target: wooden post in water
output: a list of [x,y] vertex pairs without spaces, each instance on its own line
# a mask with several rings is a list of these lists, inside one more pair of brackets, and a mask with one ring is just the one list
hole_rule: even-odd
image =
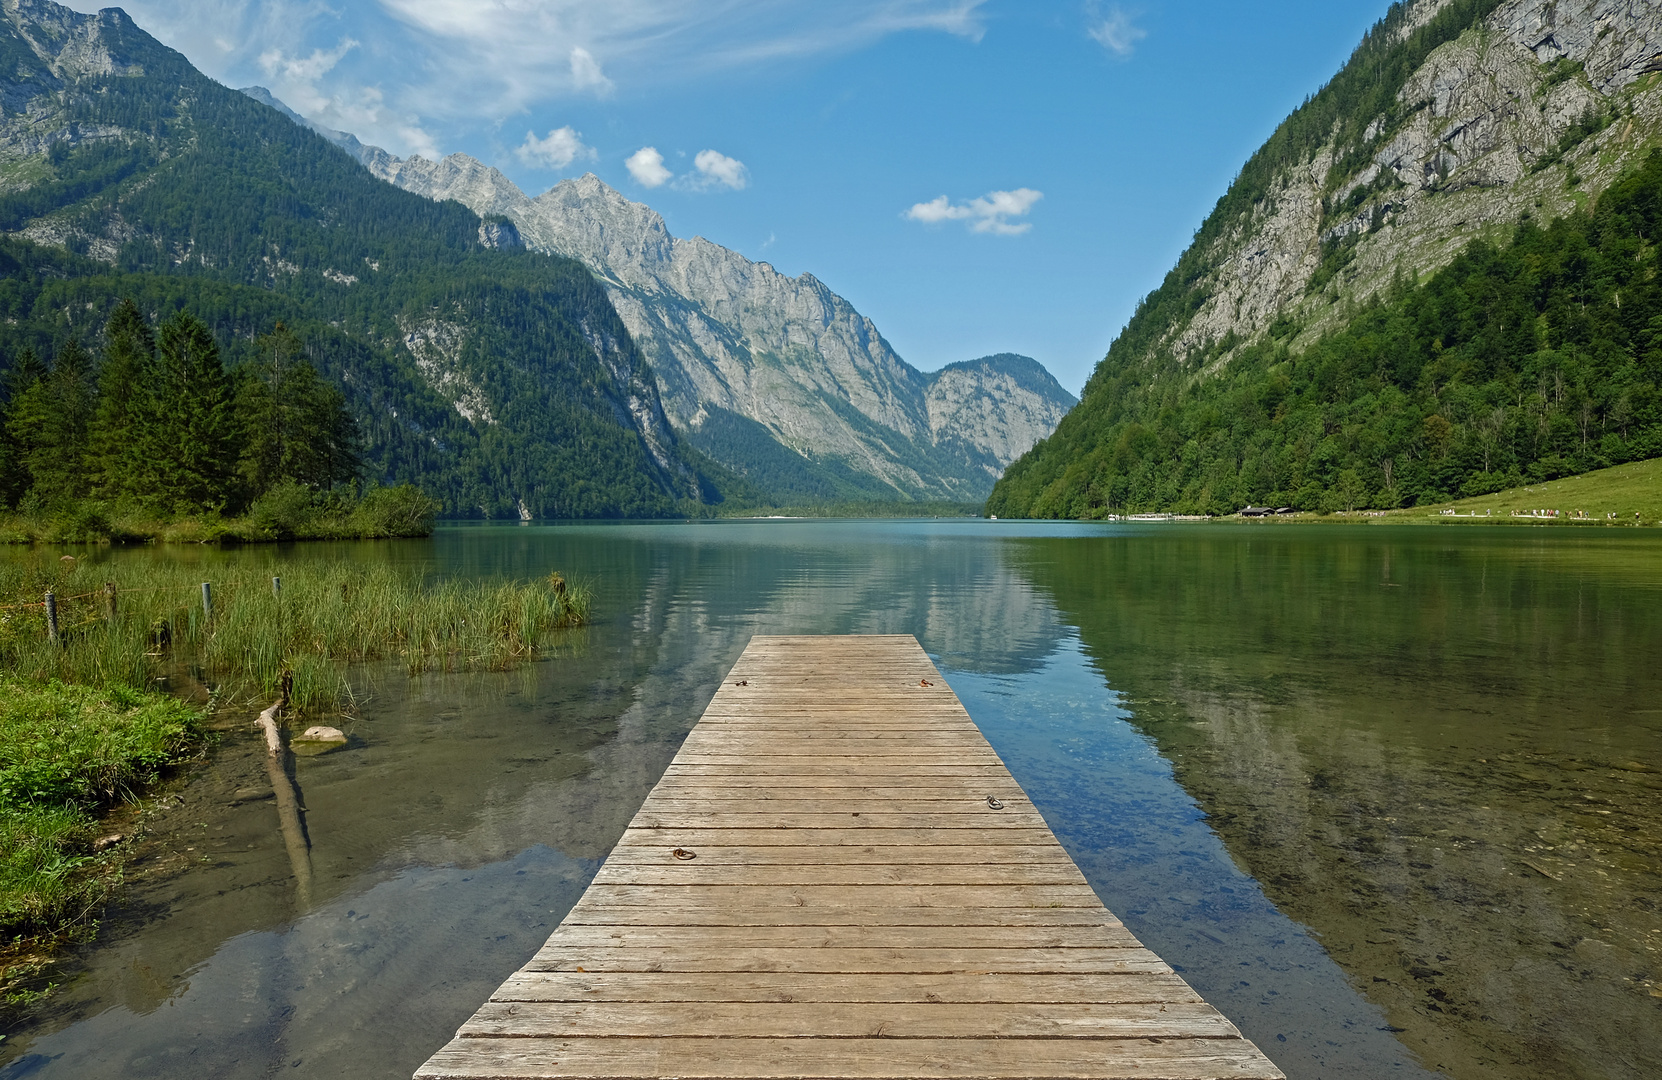
[[211,583],[204,581],[201,585],[201,590],[202,604],[206,621],[211,623],[213,618],[212,603]]
[[114,624],[117,614],[117,588],[115,582],[105,582],[104,589],[107,621]]
[[51,644],[55,645],[59,644],[59,632],[55,594],[50,590],[45,593],[44,600],[48,637]]

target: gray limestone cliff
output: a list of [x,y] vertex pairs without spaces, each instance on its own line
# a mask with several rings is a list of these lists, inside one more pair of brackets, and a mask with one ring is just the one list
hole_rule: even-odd
[[[1148,353],[1220,368],[1240,346],[1261,338],[1276,321],[1295,330],[1294,349],[1343,323],[1354,306],[1378,293],[1399,274],[1422,277],[1446,264],[1476,238],[1502,242],[1521,219],[1550,220],[1585,205],[1662,140],[1662,5],[1638,0],[1512,0],[1498,5],[1476,25],[1434,49],[1407,79],[1387,112],[1350,123],[1297,164],[1281,170],[1260,199],[1218,230],[1184,258],[1205,271],[1194,279],[1192,315],[1171,321],[1149,339]],[[1409,35],[1451,5],[1445,0],[1418,0],[1395,33]]]
[[[706,454],[768,487],[770,476],[789,493],[836,497],[982,499],[1007,464],[1053,430],[1075,401],[1038,363],[1004,357],[956,364],[933,374],[918,371],[895,353],[873,323],[809,273],[792,278],[700,237],[676,239],[653,209],[628,199],[592,175],[563,181],[534,199],[500,172],[466,155],[400,159],[343,133],[308,123],[258,87],[246,91],[337,142],[380,178],[433,199],[455,199],[487,219],[506,219],[526,247],[578,259],[604,280],[613,303],[655,374],[670,422]],[[795,457],[782,465],[780,447]]]

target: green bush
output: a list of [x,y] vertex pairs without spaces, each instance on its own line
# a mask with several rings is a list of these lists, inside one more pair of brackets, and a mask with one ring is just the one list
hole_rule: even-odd
[[363,537],[392,537],[423,536],[431,533],[441,504],[410,483],[395,486],[370,488],[365,494],[348,519],[348,534]]

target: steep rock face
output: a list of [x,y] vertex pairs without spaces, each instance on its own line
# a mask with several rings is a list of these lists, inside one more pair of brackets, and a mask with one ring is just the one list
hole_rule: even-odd
[[[979,500],[1009,462],[1051,430],[1074,401],[1036,362],[1018,380],[1005,371],[957,364],[945,383],[912,367],[895,353],[871,321],[809,273],[793,278],[699,237],[684,240],[670,235],[661,216],[589,175],[562,182],[532,199],[497,170],[460,153],[434,163],[421,158],[398,159],[341,133],[318,129],[357,156],[373,174],[433,199],[455,199],[483,216],[506,216],[528,248],[579,259],[605,280],[614,305],[655,373],[665,410],[673,424],[697,438],[713,415],[742,417],[761,425],[776,442],[811,462],[851,469],[877,482],[868,493]],[[751,472],[754,462],[730,443],[705,440],[701,447],[739,472]]]
[[[1662,7],[1630,0],[1512,0],[1497,7],[1481,24],[1433,51],[1397,94],[1398,115],[1370,117],[1359,141],[1325,143],[1306,161],[1282,171],[1268,195],[1201,253],[1212,268],[1201,286],[1209,295],[1190,319],[1170,325],[1156,343],[1181,364],[1204,355],[1232,335],[1242,345],[1258,339],[1277,318],[1288,318],[1303,329],[1298,341],[1308,341],[1345,320],[1347,305],[1369,299],[1401,273],[1422,276],[1443,266],[1476,238],[1499,240],[1521,218],[1551,219],[1583,205],[1662,138],[1662,99],[1650,74],[1662,69]],[[1399,34],[1427,24],[1447,3],[1421,0]],[[1233,350],[1224,348],[1213,363],[1225,364]],[[1608,123],[1578,141],[1581,130]],[[1319,273],[1341,261],[1332,276]]]
[[[1633,411],[1662,388],[1633,382],[1621,357],[1637,362],[1650,353],[1634,303],[1633,256],[1617,251],[1620,243],[1650,250],[1638,190],[1654,181],[1653,152],[1662,147],[1662,5],[1609,0],[1420,0],[1392,6],[1332,80],[1292,113],[1246,163],[1159,288],[1145,297],[1090,379],[1080,404],[1037,449],[1007,467],[987,505],[1002,516],[1102,516],[1117,508],[1224,512],[1255,500],[1316,511],[1428,504],[1655,455],[1650,414]],[[1574,255],[1578,243],[1599,258]]]
[[1071,395],[1056,396],[1049,373],[1034,360],[1014,354],[1002,354],[949,365],[932,374],[925,398],[932,437],[938,442],[957,442],[971,455],[980,455],[981,467],[994,478],[1011,462],[1053,430],[1075,402]]

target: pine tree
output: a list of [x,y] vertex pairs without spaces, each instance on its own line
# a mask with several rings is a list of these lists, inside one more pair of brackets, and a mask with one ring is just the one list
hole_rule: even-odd
[[49,371],[31,348],[24,348],[7,371],[5,379],[0,385],[0,503],[12,507],[30,486],[30,477],[23,461],[23,448],[14,432],[15,405],[38,383],[49,375]]
[[131,300],[123,300],[106,324],[104,361],[100,371],[98,400],[88,437],[88,470],[93,494],[106,498],[136,497],[142,493],[142,479],[148,471],[145,456],[145,419],[156,411],[152,402],[153,385],[156,378],[155,339],[146,320]]
[[259,495],[281,481],[292,481],[319,491],[357,478],[359,471],[357,426],[339,389],[320,377],[310,362],[301,357],[301,342],[281,321],[272,333],[257,339],[258,361],[244,369],[238,400],[246,431],[241,468],[250,493]]
[[35,379],[7,405],[7,430],[17,459],[25,476],[28,490],[46,503],[58,503],[84,495],[88,488],[86,469],[86,433],[93,406],[92,359],[73,337],[60,348],[48,373]]
[[160,327],[155,392],[145,418],[146,437],[142,440],[149,467],[144,483],[151,499],[182,512],[223,509],[236,497],[239,431],[233,386],[209,328],[197,317],[182,311]]

